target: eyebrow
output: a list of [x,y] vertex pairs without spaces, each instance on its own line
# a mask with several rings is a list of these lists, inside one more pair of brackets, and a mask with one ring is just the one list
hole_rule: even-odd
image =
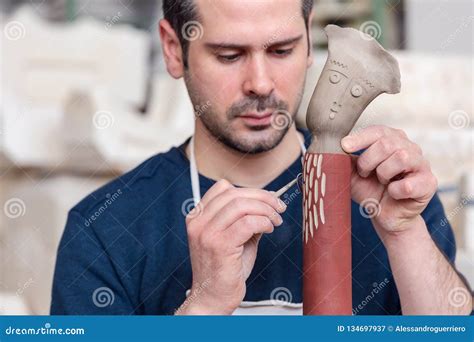
[[[210,49],[244,49],[250,47],[247,45],[236,44],[228,43],[206,43],[205,46]],[[268,48],[276,46],[286,45],[289,44],[294,43],[302,39],[303,35],[299,35],[299,36],[286,39],[279,41],[272,41],[271,44],[266,44],[264,45]]]

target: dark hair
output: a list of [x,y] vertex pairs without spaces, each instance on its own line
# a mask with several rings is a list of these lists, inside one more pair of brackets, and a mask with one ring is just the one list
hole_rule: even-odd
[[[185,38],[183,33],[186,29],[185,24],[194,21],[199,21],[199,14],[194,0],[163,0],[163,8],[164,17],[172,26],[178,36],[183,52],[183,57],[184,65],[187,69],[188,63],[188,59],[189,39]],[[309,18],[313,5],[314,0],[302,0],[302,14],[305,22],[306,30],[309,31],[308,22],[309,24]],[[309,34],[308,36],[308,50],[310,49]],[[195,27],[194,27],[194,29],[200,29]]]

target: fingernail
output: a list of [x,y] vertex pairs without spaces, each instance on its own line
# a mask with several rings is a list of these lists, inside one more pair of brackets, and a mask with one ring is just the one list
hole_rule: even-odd
[[353,147],[354,143],[354,139],[350,137],[344,137],[341,142],[342,145],[344,149],[350,150]]
[[280,226],[283,222],[283,220],[281,216],[279,214],[278,217],[278,226]]
[[279,212],[283,212],[287,209],[287,205],[280,199],[278,199],[278,204],[279,202],[278,208]]

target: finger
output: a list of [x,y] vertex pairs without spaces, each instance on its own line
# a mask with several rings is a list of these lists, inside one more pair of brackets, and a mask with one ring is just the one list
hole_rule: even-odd
[[266,203],[259,200],[248,198],[243,198],[239,197],[232,200],[223,207],[208,223],[208,227],[212,229],[222,230],[226,229],[239,219],[247,215],[254,215],[265,216],[269,218],[274,226],[278,226],[282,224],[283,220],[279,213],[272,207]]
[[365,151],[360,155],[357,161],[357,170],[361,177],[368,177],[372,171],[376,169],[379,165],[387,159],[396,151],[400,149],[404,149],[409,147],[410,141],[391,137],[384,136],[378,140]]
[[205,193],[200,202],[203,206],[207,205],[207,204],[226,190],[235,188],[230,182],[224,179],[222,179],[218,181]]
[[436,178],[429,170],[424,172],[419,172],[411,174],[401,180],[393,182],[388,185],[388,192],[391,197],[397,200],[408,199],[412,199],[420,201],[426,201],[430,199],[436,191],[438,183]]
[[407,139],[405,133],[401,130],[396,129],[385,126],[379,125],[375,125],[364,128],[343,138],[340,144],[347,153],[351,153],[367,148],[378,140],[385,136],[398,136]]
[[186,223],[188,224],[195,221],[200,219],[199,218],[203,212],[206,205],[216,197],[220,194],[229,189],[234,188],[234,187],[231,183],[224,179],[221,179],[214,184],[205,194],[201,199],[199,203],[186,215]]
[[272,222],[269,218],[265,216],[253,215],[247,215],[234,222],[224,233],[224,237],[225,235],[227,241],[232,241],[229,243],[233,246],[242,246],[253,238],[257,236],[257,242],[260,234],[267,233],[272,233],[274,230],[274,226]]
[[419,170],[420,166],[422,166],[424,161],[423,157],[415,152],[408,149],[400,149],[395,151],[392,155],[377,166],[376,170],[377,178],[381,184],[388,184],[395,176],[406,173],[415,172]]
[[257,200],[265,203],[272,207],[276,211],[281,213],[286,210],[286,205],[283,201],[278,198],[273,194],[265,190],[260,189],[242,188],[229,188],[225,191],[221,192],[218,196],[214,197],[206,206],[204,213],[206,218],[210,220],[225,206],[233,200],[240,198],[245,198]]

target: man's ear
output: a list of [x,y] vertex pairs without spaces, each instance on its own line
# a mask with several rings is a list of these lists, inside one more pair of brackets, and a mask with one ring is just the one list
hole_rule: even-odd
[[313,63],[313,58],[314,58],[313,54],[313,50],[312,31],[312,27],[314,14],[314,10],[311,10],[308,20],[308,38],[309,44],[308,48],[309,50],[307,62],[307,68],[310,68]]
[[184,73],[184,63],[183,59],[182,48],[179,39],[174,30],[170,24],[166,19],[162,19],[159,23],[159,30],[163,53],[168,73],[174,78],[177,79],[182,77]]

